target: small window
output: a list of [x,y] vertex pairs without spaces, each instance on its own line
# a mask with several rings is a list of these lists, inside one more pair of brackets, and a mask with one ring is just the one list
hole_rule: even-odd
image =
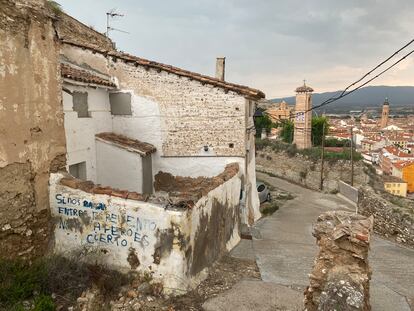
[[85,118],[90,117],[90,115],[88,109],[88,93],[86,92],[79,92],[75,91],[74,93],[73,91],[73,110],[77,112],[78,116],[78,118]]
[[74,164],[69,166],[69,173],[74,177],[79,179],[86,180],[87,179],[86,168],[86,162],[79,162],[81,163]]
[[110,93],[109,95],[111,110],[111,114],[114,115],[132,115],[131,98],[131,94],[129,93],[125,93],[119,92],[117,93]]
[[261,184],[262,185],[259,185],[258,189],[257,187],[258,192],[263,192],[265,189],[265,185]]
[[229,143],[229,148],[234,148],[234,143]]

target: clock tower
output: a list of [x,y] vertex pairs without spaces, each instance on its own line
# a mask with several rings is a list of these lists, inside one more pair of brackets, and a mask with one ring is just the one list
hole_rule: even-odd
[[313,89],[307,85],[305,80],[303,86],[296,88],[296,97],[294,125],[294,138],[293,143],[300,149],[312,148],[311,137],[311,123],[312,111],[310,110],[312,107],[312,95]]

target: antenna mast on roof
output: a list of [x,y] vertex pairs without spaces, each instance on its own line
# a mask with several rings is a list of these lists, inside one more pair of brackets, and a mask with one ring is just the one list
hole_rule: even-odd
[[106,13],[107,17],[107,25],[106,36],[109,37],[109,32],[112,31],[117,31],[125,33],[129,33],[129,32],[114,28],[110,26],[110,20],[111,18],[122,17],[125,15],[123,14],[117,13],[115,8],[110,11]]

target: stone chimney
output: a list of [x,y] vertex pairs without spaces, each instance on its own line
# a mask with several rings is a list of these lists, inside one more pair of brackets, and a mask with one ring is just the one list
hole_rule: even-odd
[[225,57],[218,57],[216,61],[216,78],[222,81],[224,81],[225,77]]

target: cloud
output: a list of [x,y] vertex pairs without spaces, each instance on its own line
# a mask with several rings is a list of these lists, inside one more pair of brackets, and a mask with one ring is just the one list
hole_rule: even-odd
[[[294,89],[305,77],[316,90],[333,90],[340,89],[385,58],[411,39],[413,23],[411,14],[414,10],[414,0],[391,1],[387,0],[351,0],[343,1],[321,0],[300,1],[244,0],[156,0],[152,1],[136,0],[116,1],[117,10],[127,14],[114,22],[114,27],[129,31],[129,35],[113,32],[112,35],[119,48],[137,55],[210,75],[214,75],[215,57],[227,56],[227,80],[261,89],[271,98],[292,95]],[[114,0],[89,0],[87,9],[83,0],[60,0],[64,10],[87,24],[92,25],[103,32],[105,28],[105,12],[114,7]],[[412,84],[414,79],[413,62],[407,63],[377,83],[391,83]]]

